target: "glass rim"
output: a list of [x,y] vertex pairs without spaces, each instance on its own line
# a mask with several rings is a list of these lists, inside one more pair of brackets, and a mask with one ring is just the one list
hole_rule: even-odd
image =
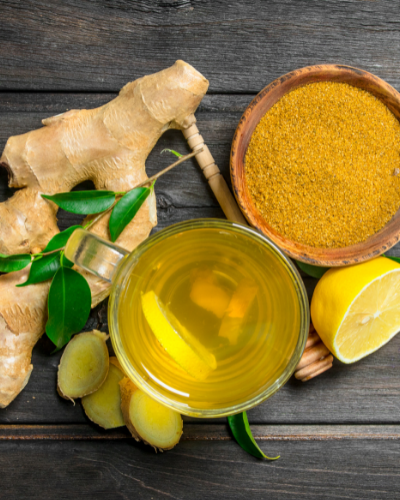
[[[309,305],[307,293],[302,279],[297,269],[291,261],[275,243],[266,236],[251,227],[224,219],[210,218],[202,218],[177,223],[162,229],[145,240],[132,251],[120,264],[113,281],[108,309],[108,315],[110,335],[114,351],[126,375],[135,385],[157,401],[173,410],[185,415],[200,418],[212,418],[228,416],[246,411],[256,406],[270,397],[286,383],[293,373],[303,353],[308,336],[309,328]],[[119,299],[118,288],[123,288],[130,274],[129,267],[134,265],[134,261],[155,244],[161,240],[183,231],[203,228],[220,228],[242,232],[262,242],[272,250],[289,275],[294,286],[299,303],[300,315],[300,323],[297,342],[291,357],[281,376],[259,394],[246,401],[223,408],[210,409],[190,407],[171,398],[159,392],[142,378],[130,362],[122,343],[118,329],[118,309]]]

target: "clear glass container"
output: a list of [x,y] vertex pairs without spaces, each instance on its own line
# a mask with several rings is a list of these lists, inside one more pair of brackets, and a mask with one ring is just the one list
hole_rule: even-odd
[[[293,373],[303,353],[309,330],[309,306],[307,294],[302,280],[294,265],[272,241],[249,227],[225,220],[213,219],[199,219],[176,224],[160,231],[147,239],[129,255],[125,250],[82,229],[75,231],[68,242],[65,252],[66,257],[81,267],[112,283],[108,312],[111,341],[116,355],[127,376],[132,380],[134,384],[159,402],[182,414],[203,418],[221,417],[246,411],[267,399],[283,386]],[[293,350],[278,374],[256,390],[245,400],[233,401],[217,408],[207,407],[207,403],[196,406],[186,404],[171,391],[162,390],[147,377],[143,376],[133,364],[125,348],[121,336],[119,314],[121,298],[127,287],[128,280],[135,276],[135,269],[141,260],[143,261],[155,246],[170,238],[176,238],[188,231],[201,231],[207,229],[217,230],[220,237],[229,238],[229,245],[235,245],[237,241],[245,239],[245,245],[240,248],[252,248],[252,244],[257,245],[258,259],[273,257],[279,272],[285,275],[298,306],[298,328]],[[246,250],[242,257],[246,258]]]

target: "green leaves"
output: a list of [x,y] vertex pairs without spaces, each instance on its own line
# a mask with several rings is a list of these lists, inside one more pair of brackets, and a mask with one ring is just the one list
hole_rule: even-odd
[[27,281],[21,284],[17,285],[17,287],[21,287],[42,282],[52,278],[60,267],[60,252],[41,257],[38,259],[33,261],[29,274]]
[[94,190],[92,191],[78,191],[65,193],[61,193],[53,195],[42,195],[43,198],[53,201],[56,204],[61,208],[69,212],[77,214],[93,214],[101,212],[111,207],[115,200],[115,193],[112,191],[99,190],[99,191]]
[[114,243],[128,223],[131,221],[138,211],[151,192],[152,188],[148,188],[141,187],[132,190],[126,193],[118,202],[113,209],[109,222],[109,228],[112,242]]
[[228,416],[228,422],[231,430],[235,439],[240,446],[247,452],[253,456],[257,458],[266,458],[270,460],[275,460],[281,457],[280,456],[274,457],[269,457],[264,454],[255,441],[252,435],[247,416],[246,412],[245,412],[232,416]]
[[0,272],[8,273],[11,272],[18,271],[24,268],[31,263],[32,256],[29,254],[20,254],[7,256],[0,253]]
[[173,154],[179,158],[183,157],[183,155],[178,152],[175,151],[171,149],[165,149],[161,151],[161,154],[165,153],[163,152],[168,152]]
[[65,267],[60,267],[53,279],[49,292],[48,303],[48,320],[46,326],[46,334],[56,346],[56,350],[60,349],[69,342],[73,334],[79,332],[85,325],[90,313],[91,305],[91,292],[88,284],[85,278],[80,274],[72,269]]
[[297,264],[300,269],[311,277],[319,279],[320,278],[329,270],[329,268],[323,267],[314,266],[300,261],[296,261]]
[[[52,278],[61,266],[61,257],[63,257],[63,266],[68,267],[72,267],[73,263],[64,257],[62,251],[52,253],[48,255],[43,255],[39,254],[32,263],[30,270],[29,276],[27,281],[21,284],[17,285],[17,287],[22,287],[42,282]],[[71,235],[77,228],[82,228],[79,225],[75,225],[59,233],[53,237],[43,251],[43,253],[50,252],[63,248]]]
[[63,248],[66,244],[69,238],[74,231],[79,228],[83,227],[79,225],[74,225],[59,233],[54,236],[49,242],[43,251],[43,253],[49,252],[52,251]]

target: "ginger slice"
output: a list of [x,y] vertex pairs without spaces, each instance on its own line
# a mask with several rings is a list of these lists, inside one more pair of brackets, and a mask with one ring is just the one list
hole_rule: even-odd
[[107,378],[98,390],[90,394],[83,397],[81,401],[85,412],[89,419],[105,429],[110,429],[120,427],[125,425],[121,407],[121,395],[119,383],[125,376],[123,371],[116,357],[110,357],[109,362],[110,363]]
[[201,381],[205,379],[217,366],[215,357],[185,328],[171,312],[167,310],[153,291],[151,291],[142,296],[142,307],[144,315],[150,327],[157,339],[169,355],[190,375],[196,379]]
[[109,356],[106,341],[109,335],[94,329],[92,332],[85,332],[75,336],[66,347],[64,352],[61,358],[58,370],[58,391],[61,396],[72,401],[76,398],[83,397],[98,390],[106,379],[109,369]]
[[227,338],[232,346],[237,343],[243,325],[243,321],[249,310],[257,294],[258,288],[254,281],[245,277],[240,282],[231,299],[225,314],[222,320],[218,336]]
[[191,300],[197,305],[205,310],[213,313],[220,319],[223,317],[230,301],[230,295],[221,287],[217,283],[215,274],[209,269],[197,269],[191,273],[192,285],[190,296]]
[[137,441],[141,441],[153,447],[156,452],[172,449],[179,441],[182,434],[183,424],[182,418],[180,414],[161,404],[156,401],[134,385],[129,378],[125,377],[120,383],[121,393],[121,408],[125,423],[132,435]]

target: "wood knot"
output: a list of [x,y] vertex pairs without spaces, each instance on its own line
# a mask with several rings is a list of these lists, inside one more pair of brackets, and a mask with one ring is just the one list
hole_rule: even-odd
[[314,327],[311,323],[308,338],[306,345],[305,350],[295,370],[295,378],[304,382],[309,380],[323,373],[332,367],[333,357],[327,347],[323,344]]

